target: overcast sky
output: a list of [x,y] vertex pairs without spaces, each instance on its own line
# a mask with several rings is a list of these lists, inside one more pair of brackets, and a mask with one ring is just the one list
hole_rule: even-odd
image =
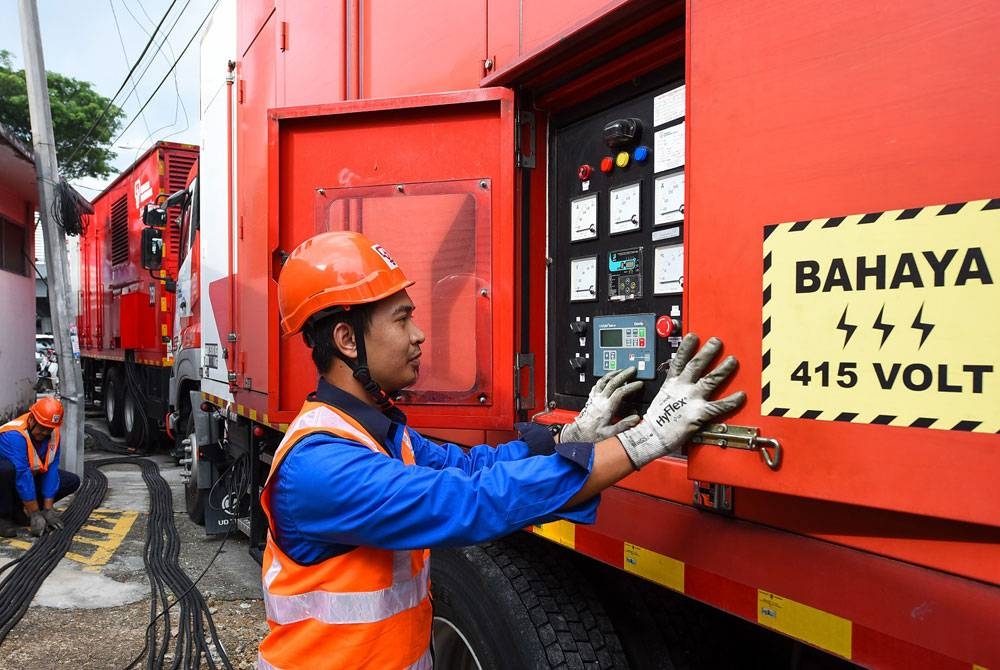
[[[149,35],[171,4],[171,0],[37,0],[46,70],[91,82],[102,96],[111,97],[117,90],[149,39]],[[118,155],[114,163],[117,172],[127,167],[156,140],[166,140],[196,144],[198,140],[198,49],[200,40],[196,37],[176,68],[142,114],[116,143],[114,148]],[[152,46],[130,82],[115,102],[127,112],[121,128],[130,122],[166,74],[213,5],[214,0],[177,0],[158,34],[157,43],[162,43],[162,36],[176,24],[159,53],[151,59],[158,47]],[[0,0],[0,49],[12,52],[17,69],[24,68],[18,0]],[[90,199],[112,179],[104,180],[88,179],[74,183]],[[148,62],[151,67],[136,82]]]

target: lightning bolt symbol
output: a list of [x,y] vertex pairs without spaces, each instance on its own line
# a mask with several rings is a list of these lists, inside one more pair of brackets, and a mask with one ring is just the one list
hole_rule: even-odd
[[936,325],[933,324],[922,322],[922,313],[924,305],[923,302],[912,324],[912,328],[922,331],[922,333],[918,349],[921,347]]
[[845,309],[836,328],[845,331],[845,336],[844,349],[858,327],[858,326],[845,323],[848,309],[845,305]]
[[872,327],[882,331],[882,338],[880,344],[880,350],[895,326],[891,324],[883,323],[882,319],[884,312],[884,304]]

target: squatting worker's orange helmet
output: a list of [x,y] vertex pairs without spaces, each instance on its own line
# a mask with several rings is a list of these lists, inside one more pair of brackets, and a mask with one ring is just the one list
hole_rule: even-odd
[[62,423],[64,411],[61,401],[53,397],[43,397],[35,402],[29,409],[29,412],[36,422],[45,427],[52,429],[59,427]]
[[282,330],[285,337],[298,333],[310,317],[324,310],[374,302],[398,292],[413,284],[403,273],[386,250],[359,233],[340,231],[319,234],[301,243],[288,257],[278,279],[278,298]]

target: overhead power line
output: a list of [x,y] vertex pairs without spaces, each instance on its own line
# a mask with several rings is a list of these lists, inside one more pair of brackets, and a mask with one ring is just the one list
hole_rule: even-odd
[[125,88],[144,57],[154,42],[154,38],[160,28],[175,5],[178,0],[173,0],[170,4],[154,30],[147,43],[124,79],[117,92],[111,97],[99,116],[97,117],[84,136],[74,147],[69,156],[64,162],[64,164],[71,162],[76,156],[97,127],[105,117],[117,98]]
[[130,128],[156,95],[170,76],[173,71],[177,66],[196,37],[200,34],[201,30],[211,15],[220,0],[216,0],[211,7],[180,53],[159,83],[156,88],[133,118],[112,142],[112,144],[116,143]]

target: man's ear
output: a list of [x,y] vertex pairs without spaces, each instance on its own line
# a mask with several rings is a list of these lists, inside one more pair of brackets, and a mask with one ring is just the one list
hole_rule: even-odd
[[331,335],[334,347],[344,355],[349,358],[356,359],[358,354],[354,331],[351,325],[345,322],[341,322],[336,324],[332,331]]

